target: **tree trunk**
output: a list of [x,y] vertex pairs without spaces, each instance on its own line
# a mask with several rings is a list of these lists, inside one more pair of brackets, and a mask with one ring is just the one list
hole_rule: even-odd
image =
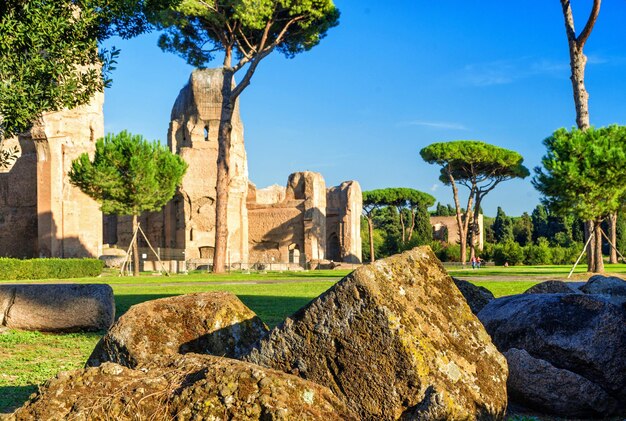
[[216,215],[215,238],[215,246],[213,262],[213,273],[221,273],[225,272],[228,236],[228,210],[230,175],[230,157],[232,126],[232,119],[234,111],[234,102],[232,90],[232,86],[234,73],[232,68],[224,67],[223,72],[222,103],[221,116],[219,127],[218,138],[217,176],[216,189]]
[[584,131],[590,127],[588,103],[589,96],[584,85],[584,78],[587,59],[583,52],[584,46],[594,26],[600,11],[601,0],[594,0],[590,15],[584,28],[578,37],[576,33],[573,14],[571,9],[570,0],[561,0],[563,14],[564,18],[569,49],[571,74],[571,79],[576,112],[576,120],[578,128]]
[[471,207],[473,191],[470,192],[468,203],[465,214],[461,215],[461,209],[457,187],[454,178],[450,172],[448,172],[448,177],[453,190],[453,196],[455,205],[457,226],[459,235],[460,253],[460,260],[463,265],[465,265],[467,258],[467,228],[469,221],[469,216],[468,211]]
[[403,246],[406,242],[406,229],[404,219],[403,210],[402,208],[398,208],[400,218],[402,233],[402,244]]
[[138,240],[138,236],[136,235],[138,228],[138,216],[133,214],[132,219],[132,226],[134,239],[133,248],[133,276],[138,277],[139,275],[139,259]]
[[411,208],[411,224],[409,228],[408,233],[407,242],[410,242],[412,238],[413,233],[415,226],[416,211],[415,208]]
[[593,273],[604,273],[604,264],[602,252],[602,239],[601,220],[596,220],[598,221],[594,221],[594,238],[591,243],[594,243],[594,256]]
[[585,130],[590,127],[590,123],[588,102],[589,96],[584,84],[584,80],[585,68],[587,60],[581,49],[577,48],[575,44],[574,45],[570,44],[570,58],[571,76],[570,78],[572,83],[574,100],[576,112],[576,119],[577,127],[581,130]]
[[617,212],[614,212],[609,215],[608,219],[609,235],[610,242],[613,243],[608,246],[610,246],[609,259],[609,263],[614,264],[618,263],[617,251],[615,249],[617,241]]
[[475,200],[473,216],[472,220],[472,224],[470,232],[470,259],[476,256],[476,249],[475,245],[478,232],[478,226],[479,212],[482,199],[477,195]]
[[[593,272],[592,268],[594,267],[595,257],[595,240],[591,240],[588,244],[586,249],[587,257],[586,255],[587,261],[588,271]],[[584,222],[584,240],[586,244],[590,235],[593,235],[594,231],[594,222],[589,220]]]
[[368,228],[369,239],[370,253],[370,261],[372,264],[375,260],[374,242],[373,239],[373,222],[371,216],[367,216]]

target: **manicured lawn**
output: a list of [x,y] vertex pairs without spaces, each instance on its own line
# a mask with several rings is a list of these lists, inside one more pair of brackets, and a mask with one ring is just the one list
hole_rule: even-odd
[[[520,266],[512,266],[508,267],[500,266],[488,266],[474,270],[468,264],[468,268],[463,268],[459,265],[445,265],[451,276],[463,278],[463,276],[478,277],[493,277],[497,276],[505,278],[508,277],[537,277],[542,279],[548,277],[552,277],[562,280],[566,278],[571,269],[571,265]],[[606,274],[626,275],[626,264],[605,264],[605,270]],[[576,267],[572,278],[576,280],[586,279],[591,275],[586,272],[587,266],[583,262]]]
[[335,280],[340,279],[352,271],[351,269],[333,270],[289,271],[272,271],[264,273],[244,273],[238,271],[222,274],[216,274],[198,271],[191,272],[186,275],[178,274],[169,276],[146,273],[142,273],[138,279],[131,277],[121,277],[117,271],[107,269],[101,276],[93,278],[76,278],[60,280],[51,279],[41,280],[0,280],[0,284],[5,283],[48,283],[52,282],[85,283],[132,284],[197,283],[216,283],[272,281],[305,280]]

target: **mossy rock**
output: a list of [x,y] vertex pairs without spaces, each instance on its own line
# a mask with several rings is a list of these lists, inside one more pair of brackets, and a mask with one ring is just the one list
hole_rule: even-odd
[[359,268],[269,333],[245,359],[254,363],[292,373],[326,386],[339,396],[364,420],[428,419],[462,420],[503,418],[507,405],[506,382],[508,372],[505,358],[497,351],[490,338],[441,264],[428,247],[422,247]]

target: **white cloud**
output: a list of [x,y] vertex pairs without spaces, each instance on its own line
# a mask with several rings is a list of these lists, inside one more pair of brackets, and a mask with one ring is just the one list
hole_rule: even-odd
[[438,190],[439,186],[439,184],[433,184],[430,189],[431,192],[436,192]]
[[567,75],[569,71],[569,63],[545,59],[538,59],[530,57],[522,57],[516,59],[498,60],[490,62],[469,64],[464,67],[462,73],[462,80],[464,84],[475,86],[487,86],[509,84],[519,80],[539,76],[558,76]]

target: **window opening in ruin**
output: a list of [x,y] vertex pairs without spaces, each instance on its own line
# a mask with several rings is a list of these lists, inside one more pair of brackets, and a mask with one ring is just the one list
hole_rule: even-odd
[[327,239],[327,245],[326,258],[333,261],[337,262],[341,261],[341,251],[340,242],[337,233],[332,232]]
[[213,257],[214,251],[214,247],[208,246],[202,246],[204,247],[199,247],[200,257],[200,258],[205,259],[212,259]]
[[209,140],[209,129],[208,125],[205,125],[204,128],[204,140],[207,141]]
[[300,251],[297,244],[293,244],[289,246],[289,263],[294,264],[300,264]]

